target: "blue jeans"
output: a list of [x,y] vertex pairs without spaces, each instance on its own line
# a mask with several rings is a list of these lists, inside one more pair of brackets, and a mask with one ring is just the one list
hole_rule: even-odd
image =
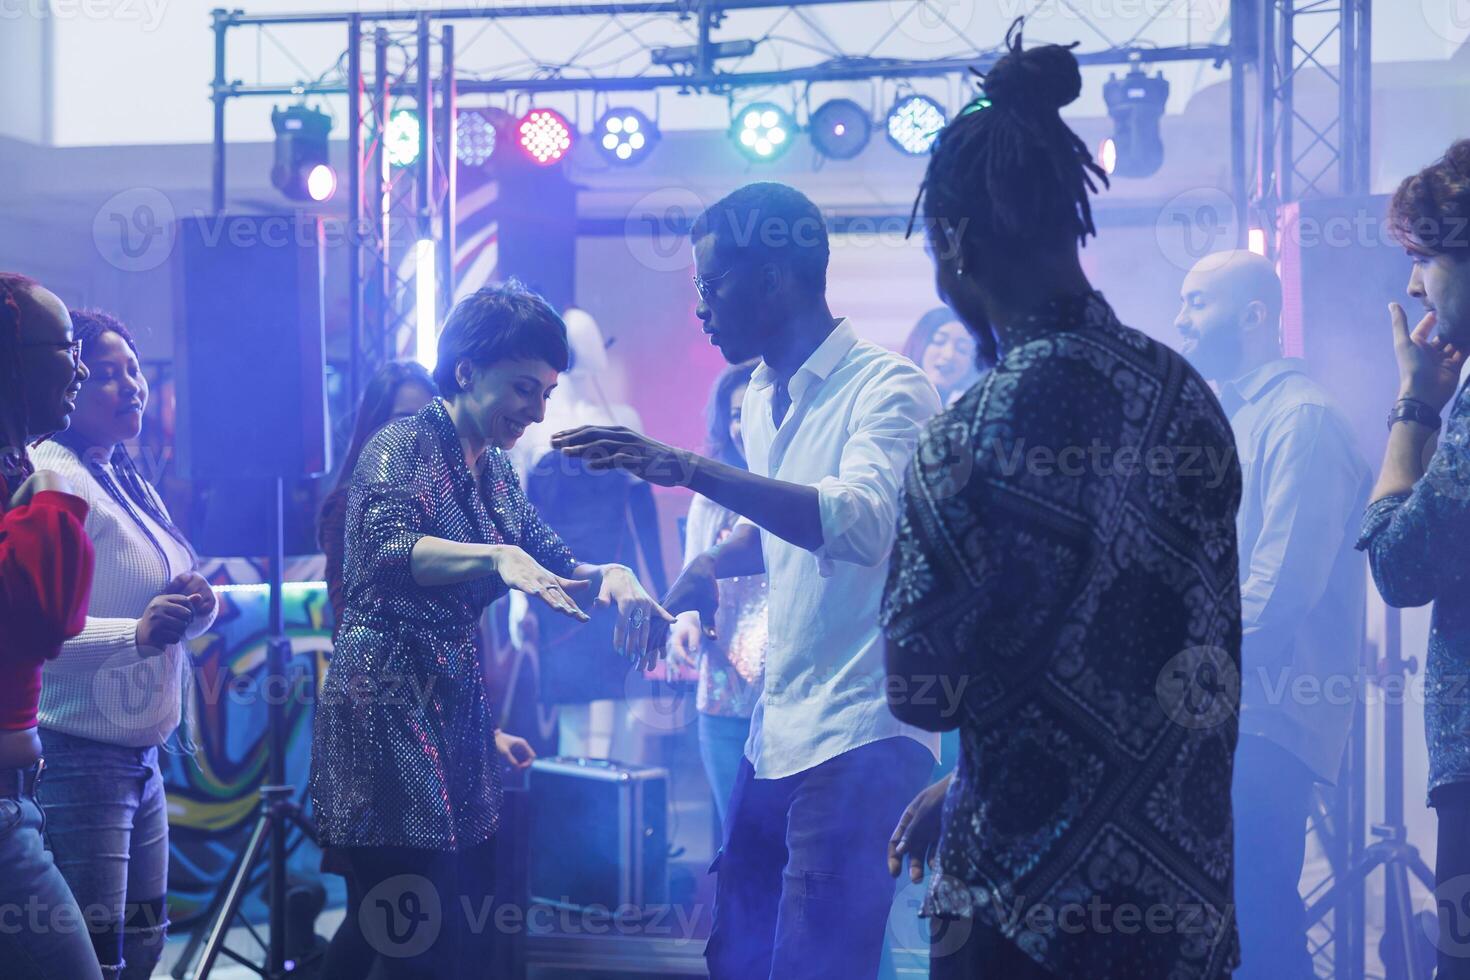
[[129,748],[44,730],[41,734],[47,769],[38,794],[47,814],[47,837],[59,868],[81,907],[104,980],[147,980],[162,954],[168,924],[165,905],[169,845],[165,795],[155,747]]
[[[17,796],[0,795],[0,973],[32,980],[95,980],[101,976],[82,916],[69,887],[43,844],[45,818],[33,796],[23,793]],[[12,793],[14,789],[0,786],[0,794]],[[0,770],[0,776],[11,776],[14,770]]]
[[730,804],[725,842],[711,869],[717,872],[714,923],[705,953],[712,980],[788,980],[862,980],[876,975],[896,885],[886,865],[886,844],[904,808],[925,785],[935,763],[932,754],[915,740],[900,735],[855,748],[803,772],[781,779],[756,779],[751,763],[743,758]]
[[712,715],[701,712],[698,716],[698,737],[701,759],[715,801],[722,828],[727,820],[729,803],[744,754],[744,749],[750,730],[750,718]]

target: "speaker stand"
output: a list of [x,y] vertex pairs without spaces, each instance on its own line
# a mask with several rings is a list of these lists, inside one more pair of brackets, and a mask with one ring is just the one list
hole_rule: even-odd
[[[293,826],[315,842],[315,828],[300,806],[292,800],[285,772],[286,726],[284,697],[268,698],[268,739],[267,780],[261,787],[259,815],[245,845],[212,900],[206,923],[194,932],[171,974],[177,980],[207,978],[221,953],[268,980],[288,977],[306,964],[286,961],[284,946],[287,878],[287,831]],[[265,691],[289,691],[284,678],[291,647],[284,628],[283,595],[283,506],[284,480],[276,477],[270,527],[269,586],[270,594]],[[267,860],[268,934],[265,941],[239,912],[260,860]],[[259,964],[224,945],[227,934],[236,917],[265,952],[265,962]]]
[[[1306,922],[1317,922],[1346,895],[1365,889],[1367,877],[1381,867],[1384,872],[1384,936],[1379,948],[1386,980],[1427,980],[1435,970],[1433,948],[1414,909],[1412,886],[1414,879],[1432,895],[1435,890],[1435,876],[1411,841],[1404,820],[1404,718],[1403,697],[1408,675],[1417,672],[1417,659],[1401,657],[1398,609],[1386,609],[1384,651],[1373,678],[1383,689],[1384,718],[1383,737],[1383,781],[1384,819],[1370,829],[1378,841],[1368,846],[1360,857],[1307,911]],[[1396,692],[1390,685],[1403,684]]]

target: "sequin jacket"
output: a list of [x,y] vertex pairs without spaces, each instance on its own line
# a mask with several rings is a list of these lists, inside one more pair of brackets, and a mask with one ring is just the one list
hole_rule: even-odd
[[1424,706],[1431,802],[1436,790],[1449,784],[1470,782],[1470,552],[1463,545],[1470,528],[1470,388],[1460,388],[1425,473],[1408,494],[1394,494],[1371,503],[1365,514],[1358,547],[1366,551],[1377,588],[1388,605],[1412,608],[1433,602],[1425,673]]
[[346,518],[345,598],[333,654],[315,714],[312,791],[322,843],[336,846],[404,846],[449,850],[480,844],[497,830],[502,797],[501,775],[476,636],[482,611],[508,590],[494,577],[453,585],[426,587],[413,582],[409,556],[420,537],[433,536],[454,541],[518,545],[550,571],[567,575],[578,562],[528,503],[505,452],[486,450],[479,494],[444,403],[437,400],[414,416],[391,423],[368,442],[354,471]]
[[[928,915],[982,920],[1059,977],[1218,978],[1239,961],[1232,900],[1231,775],[1237,727],[1241,633],[1235,518],[1242,485],[1228,420],[1203,380],[1178,354],[1119,322],[1096,293],[1061,301],[1015,325],[1000,363],[926,429],[909,472],[883,610],[891,682],[905,682],[898,696],[955,705],[916,722],[960,731],[961,757],[944,806],[938,864],[924,908]],[[899,717],[926,709],[902,707],[889,691]]]

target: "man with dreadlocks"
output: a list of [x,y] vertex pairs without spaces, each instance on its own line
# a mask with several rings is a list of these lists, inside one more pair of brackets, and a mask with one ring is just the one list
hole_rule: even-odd
[[[1182,357],[1120,322],[1080,269],[1078,245],[1094,229],[1087,194],[1103,175],[1058,112],[1081,92],[1080,70],[1069,49],[1053,45],[1023,51],[1018,26],[983,86],[992,105],[960,115],[939,137],[920,195],[940,294],[972,330],[990,329],[1000,355],[996,367],[926,430],[909,474],[883,609],[891,692],[907,678],[938,675],[967,680],[959,710],[949,716],[911,700],[889,699],[895,715],[922,728],[959,729],[962,755],[945,797],[937,865],[923,912],[932,919],[931,977],[1224,977],[1239,960],[1232,902],[1231,776],[1241,635],[1235,521],[1240,485],[1230,426],[1206,384]],[[906,812],[890,845],[891,871],[908,855],[914,879],[921,877],[939,790],[931,787]]]
[[48,470],[35,471],[26,449],[29,443],[66,428],[79,390],[89,374],[81,363],[68,311],[57,297],[29,278],[0,272],[0,870],[0,972],[40,980],[101,980],[76,900],[46,848],[42,834],[43,816],[35,795],[42,764],[37,714],[44,662],[59,655],[63,642],[83,629],[93,570],[93,551],[84,529],[87,507],[64,478]]

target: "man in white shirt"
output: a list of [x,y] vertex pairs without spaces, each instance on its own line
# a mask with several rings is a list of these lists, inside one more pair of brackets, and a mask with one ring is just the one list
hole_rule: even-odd
[[[586,427],[554,436],[553,445],[596,468],[619,467],[660,485],[683,485],[743,516],[731,536],[687,566],[663,604],[671,612],[698,609],[707,630],[712,629],[717,578],[766,572],[769,583],[769,642],[763,691],[729,807],[725,842],[712,870],[718,870],[715,922],[705,955],[713,978],[794,977],[857,978],[876,974],[893,887],[884,862],[887,837],[906,803],[924,786],[938,753],[938,737],[899,722],[888,709],[877,619],[904,475],[923,424],[942,407],[931,383],[910,360],[858,339],[845,319],[834,319],[824,299],[829,248],[825,223],[812,201],[784,184],[758,183],[742,187],[706,210],[692,228],[702,328],[731,364],[760,357],[742,408],[749,472],[659,443],[624,428]],[[936,687],[908,692],[956,711],[961,692]],[[645,649],[644,637],[634,636],[630,648]]]

